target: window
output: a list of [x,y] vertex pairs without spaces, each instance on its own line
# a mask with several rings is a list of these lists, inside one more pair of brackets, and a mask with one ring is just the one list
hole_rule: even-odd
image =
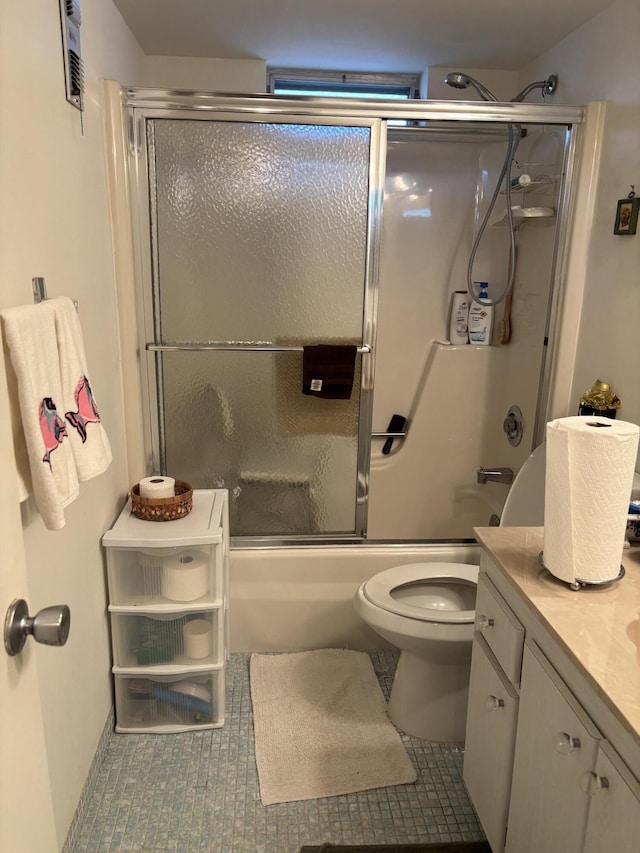
[[326,72],[291,69],[272,69],[268,76],[268,92],[277,95],[355,98],[406,100],[419,97],[419,75]]

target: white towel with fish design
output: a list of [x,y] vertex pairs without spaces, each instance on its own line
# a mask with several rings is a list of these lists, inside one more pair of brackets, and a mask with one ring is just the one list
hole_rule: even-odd
[[78,477],[81,482],[96,477],[108,468],[112,460],[111,450],[88,376],[82,328],[73,302],[68,297],[57,297],[46,300],[54,313],[62,388],[62,405]]
[[1,312],[5,339],[15,373],[22,425],[27,451],[34,499],[46,527],[53,530],[65,527],[64,509],[79,495],[79,482],[62,405],[62,388],[54,314],[48,302],[6,309]]

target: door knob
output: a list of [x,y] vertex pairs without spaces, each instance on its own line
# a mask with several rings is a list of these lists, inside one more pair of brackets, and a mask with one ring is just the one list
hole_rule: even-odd
[[61,646],[65,644],[68,638],[70,627],[70,608],[66,605],[55,605],[40,610],[34,617],[30,617],[26,601],[22,599],[15,599],[7,610],[4,629],[4,642],[7,653],[12,656],[16,655],[22,650],[29,635],[33,636],[37,642],[53,646]]

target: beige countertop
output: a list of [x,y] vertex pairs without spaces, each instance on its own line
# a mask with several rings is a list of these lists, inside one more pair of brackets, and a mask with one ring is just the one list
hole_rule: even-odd
[[625,728],[640,744],[640,548],[636,547],[624,551],[622,561],[626,574],[619,582],[601,587],[591,586],[574,591],[539,565],[538,557],[543,547],[543,527],[492,527],[474,529],[478,540],[491,557],[513,589],[583,673]]

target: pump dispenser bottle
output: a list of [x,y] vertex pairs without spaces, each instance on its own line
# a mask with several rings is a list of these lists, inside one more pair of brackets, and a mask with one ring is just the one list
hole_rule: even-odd
[[474,286],[479,289],[477,297],[479,301],[472,301],[469,311],[469,343],[476,345],[489,345],[491,342],[491,338],[493,323],[493,306],[481,303],[488,299],[488,282],[474,282]]

